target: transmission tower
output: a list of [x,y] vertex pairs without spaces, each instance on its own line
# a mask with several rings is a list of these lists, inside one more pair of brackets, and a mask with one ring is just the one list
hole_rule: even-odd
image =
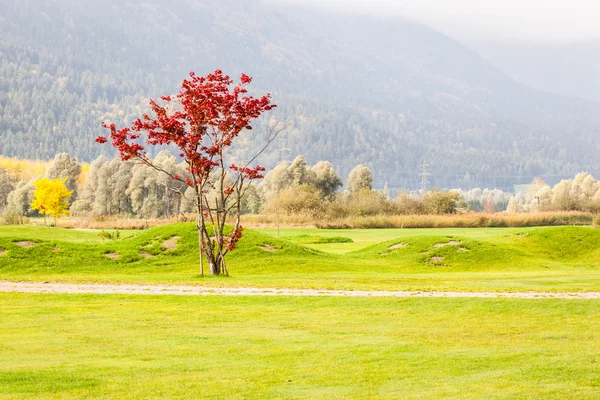
[[430,184],[430,180],[431,174],[428,172],[429,166],[424,160],[422,166],[421,164],[420,183],[420,188],[423,193],[427,192],[429,190]]
[[288,139],[285,135],[281,140],[281,144],[280,153],[281,161],[285,161],[288,162],[290,161],[291,153],[291,149],[289,148]]

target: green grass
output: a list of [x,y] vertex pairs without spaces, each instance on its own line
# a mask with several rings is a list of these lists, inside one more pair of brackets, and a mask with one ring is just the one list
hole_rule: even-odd
[[[104,241],[99,235],[102,230],[86,229],[68,229],[57,227],[29,226],[0,226],[0,239],[5,238],[12,238],[16,237],[28,240],[43,240],[62,241],[74,243],[100,243]],[[119,230],[121,238],[127,238],[136,235],[140,231],[130,230]],[[116,230],[109,230],[108,232],[112,233]]]
[[0,294],[0,399],[42,398],[47,399],[115,398],[298,399],[379,399],[402,398],[427,399],[600,399],[600,340],[600,302],[572,300],[394,299],[215,297],[174,297]]
[[300,234],[302,235],[285,236],[284,239],[292,241],[301,244],[326,244],[337,243],[335,244],[344,243],[353,243],[353,240],[350,238],[338,236],[322,236],[306,234]]
[[[292,240],[280,239],[266,233],[247,230],[237,249],[227,257],[231,278],[199,277],[197,239],[194,224],[178,224],[139,231],[133,236],[121,240],[100,242],[89,232],[65,231],[60,240],[43,240],[44,228],[30,228],[20,231],[5,227],[0,228],[0,248],[6,251],[0,257],[0,279],[13,280],[85,282],[187,283],[219,286],[319,288],[328,289],[504,291],[600,291],[600,230],[587,227],[563,227],[496,229],[334,230],[283,230],[285,236],[338,237],[351,238],[353,243],[337,243],[302,245]],[[180,236],[178,249],[166,250],[161,244],[172,236]],[[37,242],[34,247],[22,248],[15,242],[26,240]],[[106,253],[120,254],[118,261],[107,258]],[[264,251],[265,245],[275,248],[275,252]],[[143,253],[151,254],[154,258],[142,258]],[[455,245],[437,246],[455,241]],[[331,251],[330,246],[341,246]]]
[[[501,238],[507,235],[516,234],[527,231],[532,228],[428,228],[406,229],[325,229],[303,228],[282,228],[280,231],[280,238],[284,239],[288,239],[300,236],[312,236],[317,235],[324,238],[337,237],[341,236],[352,240],[352,242],[342,243],[329,242],[325,247],[322,243],[313,244],[307,243],[308,247],[332,253],[341,254],[346,254],[376,244],[400,238],[409,238],[425,236],[454,236],[467,237],[473,239],[491,240]],[[270,228],[268,229],[260,229],[259,232],[264,233],[270,236],[277,237],[277,229]]]
[[[256,297],[119,296],[0,294],[0,399],[33,398],[167,398],[334,399],[338,398],[585,399],[600,398],[600,302],[588,300],[430,299]],[[495,229],[333,230],[284,229],[281,238],[274,237],[274,230],[248,231],[228,260],[232,278],[199,277],[198,272],[197,238],[194,224],[180,224],[121,234],[122,240],[102,241],[96,232],[53,229],[50,241],[45,227],[0,227],[0,280],[29,281],[171,283],[234,286],[384,290],[571,291],[600,290],[600,230],[582,227]],[[177,249],[164,248],[164,241],[179,236]],[[19,241],[35,242],[33,247],[20,247]],[[106,258],[108,252],[121,255],[117,260]]]

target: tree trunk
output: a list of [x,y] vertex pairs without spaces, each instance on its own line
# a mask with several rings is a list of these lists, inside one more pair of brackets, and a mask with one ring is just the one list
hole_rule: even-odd
[[209,264],[210,270],[211,275],[215,275],[216,276],[221,275],[221,270],[220,265],[219,263],[214,261],[215,260],[209,260]]
[[200,268],[201,276],[205,275],[204,274],[204,264],[203,259],[204,243],[203,230],[199,219],[197,226],[199,243],[199,250],[200,264]]

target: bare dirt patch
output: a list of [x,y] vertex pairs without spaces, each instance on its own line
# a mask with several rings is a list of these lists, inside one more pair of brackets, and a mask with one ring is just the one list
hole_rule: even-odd
[[268,252],[274,253],[278,251],[276,248],[267,244],[265,244],[261,246],[258,247],[262,250]]
[[437,256],[430,258],[430,263],[436,265],[442,264],[444,260],[444,257]]
[[2,256],[6,254],[7,253],[5,249],[1,248],[0,249],[0,256]]
[[147,252],[143,251],[141,252],[140,253],[140,257],[144,258],[145,259],[150,259],[155,258],[155,256]]
[[178,240],[181,238],[178,236],[174,236],[169,239],[165,241],[160,245],[168,250],[175,250],[178,246]]
[[470,252],[470,250],[466,248],[460,247],[462,248],[459,248],[458,247],[457,252],[461,253]]
[[388,248],[390,250],[400,249],[408,247],[408,244],[406,243],[401,243],[393,245]]
[[56,246],[52,248],[52,252],[56,253],[60,251],[61,249],[58,247]]
[[439,243],[434,245],[433,247],[436,248],[440,248],[448,246],[457,246],[461,244],[461,242],[455,241],[449,241],[451,242],[443,243]]
[[119,259],[120,258],[120,254],[116,253],[106,253],[105,256],[110,259],[115,260]]
[[23,248],[28,248],[37,246],[37,243],[29,241],[18,241],[20,242],[15,242],[15,244]]

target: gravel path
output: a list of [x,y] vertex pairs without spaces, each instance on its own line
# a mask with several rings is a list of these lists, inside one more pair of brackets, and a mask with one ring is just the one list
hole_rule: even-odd
[[218,288],[198,286],[139,285],[128,284],[82,284],[14,282],[0,281],[0,292],[29,293],[80,294],[116,294],[206,296],[212,295],[229,296],[289,296],[312,297],[396,297],[403,298],[410,297],[433,298],[508,298],[535,299],[600,299],[600,292],[575,293],[519,292],[510,293],[506,292],[433,292],[409,291],[358,291],[303,289],[246,288]]

